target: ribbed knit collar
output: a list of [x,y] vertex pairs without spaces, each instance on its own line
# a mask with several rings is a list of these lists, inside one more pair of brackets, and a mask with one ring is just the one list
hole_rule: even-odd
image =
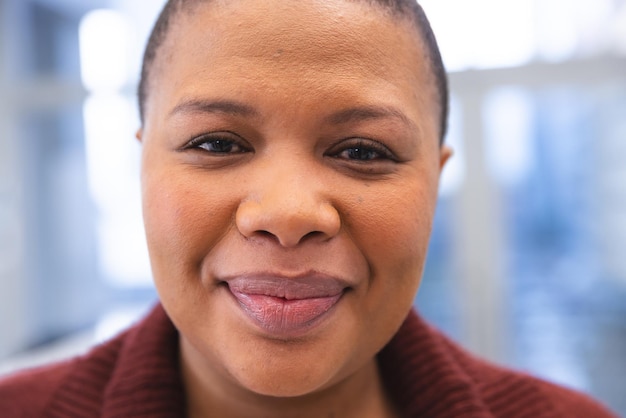
[[183,386],[179,371],[178,348],[178,333],[159,303],[143,321],[116,338],[94,349],[78,361],[54,396],[45,416],[52,418],[125,418],[129,417],[176,418],[185,417],[185,406]]
[[[117,338],[97,348],[78,361],[56,393],[46,415],[54,418],[129,417],[172,418],[185,416],[184,392],[179,370],[178,347],[178,333],[159,304],[142,322]],[[411,312],[397,334],[379,355],[380,366],[386,388],[405,417],[450,418],[488,418],[492,416],[481,400],[471,379],[451,356],[444,341],[437,332],[424,323],[415,313]]]
[[428,325],[412,310],[390,343],[381,352],[378,357],[385,388],[405,417],[452,418],[492,418],[493,416],[483,402],[475,384],[451,355],[445,339],[439,332]]

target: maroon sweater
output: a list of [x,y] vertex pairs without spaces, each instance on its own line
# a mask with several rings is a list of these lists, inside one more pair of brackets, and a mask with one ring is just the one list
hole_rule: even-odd
[[[49,417],[67,418],[114,417],[185,417],[184,393],[178,365],[178,333],[160,305],[140,323],[114,339],[95,348],[86,355],[58,364],[19,373],[0,381],[0,416],[4,418],[22,417],[26,418]],[[408,317],[397,334],[378,356],[385,384],[399,409],[407,417],[446,418],[483,418],[494,417],[517,418],[598,418],[617,417],[584,395],[481,361],[460,348],[412,312]]]

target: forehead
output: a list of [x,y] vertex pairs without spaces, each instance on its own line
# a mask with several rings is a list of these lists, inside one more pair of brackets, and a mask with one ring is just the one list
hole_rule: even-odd
[[[401,19],[386,12],[380,7],[375,7],[360,1],[344,1],[240,0],[226,2],[200,2],[178,14],[168,36],[170,46],[181,48],[180,41],[193,39],[196,47],[222,47],[238,42],[239,54],[251,53],[258,56],[280,52],[303,52],[299,57],[313,60],[339,58],[357,58],[373,54],[382,55],[378,49],[385,43],[398,47],[405,43],[421,49],[422,43],[417,31],[408,19]],[[398,58],[403,51],[396,51],[394,55]]]
[[152,89],[182,88],[186,84],[193,90],[205,80],[221,78],[226,82],[234,79],[251,81],[274,88],[294,80],[300,85],[315,90],[330,83],[339,86],[349,84],[352,88],[363,84],[375,84],[403,90],[421,101],[429,101],[429,108],[435,108],[436,88],[422,40],[412,21],[391,14],[380,7],[358,1],[237,0],[229,2],[221,1],[202,2],[181,12],[174,18],[165,42],[157,58],[155,77],[167,77],[168,83],[155,82]]

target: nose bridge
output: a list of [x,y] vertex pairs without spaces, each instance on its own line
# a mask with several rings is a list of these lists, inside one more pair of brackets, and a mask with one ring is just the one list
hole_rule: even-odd
[[268,206],[268,210],[275,206],[272,210],[282,210],[286,212],[290,212],[294,210],[312,210],[311,206],[315,206],[322,199],[321,192],[321,181],[314,171],[309,169],[307,163],[295,158],[283,160],[279,163],[269,163],[263,171],[269,174],[261,179],[263,183],[259,189],[261,203]]
[[291,157],[278,160],[269,159],[261,164],[254,177],[249,184],[249,194],[247,200],[241,203],[237,215],[237,225],[243,235],[249,237],[256,235],[273,235],[282,246],[295,246],[307,237],[315,237],[330,238],[338,232],[340,225],[339,215],[333,206],[327,194],[319,171],[303,158],[292,155]]

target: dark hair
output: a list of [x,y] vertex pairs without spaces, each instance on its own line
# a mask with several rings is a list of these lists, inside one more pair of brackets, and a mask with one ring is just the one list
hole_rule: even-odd
[[[395,16],[402,18],[409,18],[414,24],[425,43],[431,66],[435,78],[440,108],[440,143],[443,143],[447,128],[447,123],[449,108],[448,80],[436,39],[425,13],[416,0],[359,0],[381,7],[390,12]],[[139,110],[141,119],[143,123],[148,90],[148,84],[151,70],[159,49],[167,36],[170,24],[180,11],[210,0],[168,0],[161,12],[151,32],[144,54],[138,93]]]

